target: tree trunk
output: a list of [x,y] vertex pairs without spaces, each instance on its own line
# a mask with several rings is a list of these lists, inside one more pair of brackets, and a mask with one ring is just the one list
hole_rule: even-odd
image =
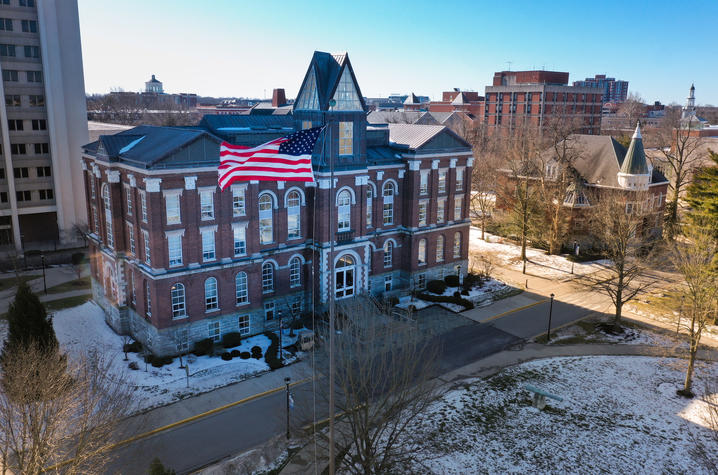
[[670,202],[668,202],[667,207],[665,224],[666,226],[666,233],[667,239],[672,240],[674,239],[677,233],[678,215],[678,193],[677,190]]
[[694,368],[694,364],[697,350],[697,345],[693,345],[693,337],[691,343],[691,348],[689,352],[689,357],[688,366],[685,379],[684,384],[683,392],[685,396],[692,394],[692,377]]
[[486,219],[484,214],[482,211],[481,228],[481,239],[484,240],[485,240],[485,233]]

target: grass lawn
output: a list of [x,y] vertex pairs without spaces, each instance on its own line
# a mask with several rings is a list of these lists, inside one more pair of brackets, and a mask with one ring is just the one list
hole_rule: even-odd
[[74,296],[56,300],[45,302],[44,303],[48,312],[60,310],[73,307],[78,306],[83,304],[92,298],[91,294],[84,295]]
[[51,294],[62,293],[77,290],[86,289],[90,289],[90,278],[91,277],[87,276],[82,278],[56,285],[48,288],[46,293]]
[[0,292],[11,288],[17,286],[19,281],[26,282],[42,277],[39,275],[25,275],[27,276],[13,277],[0,279]]

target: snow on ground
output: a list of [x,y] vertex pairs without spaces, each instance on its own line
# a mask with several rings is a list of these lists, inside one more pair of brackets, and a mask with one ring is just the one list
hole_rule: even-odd
[[[499,236],[485,233],[486,240],[481,240],[481,230],[473,227],[470,230],[470,247],[472,251],[477,251],[483,255],[488,254],[498,260],[497,264],[516,270],[522,270],[521,253],[521,247]],[[532,274],[552,278],[567,277],[571,275],[572,263],[563,255],[549,255],[543,250],[527,247],[527,270]],[[573,275],[586,275],[600,270],[607,262],[605,259],[580,263],[573,263]]]
[[[502,282],[491,277],[480,286],[476,286],[470,290],[468,295],[462,295],[462,298],[472,301],[477,308],[491,304],[496,299],[504,295],[513,288]],[[455,312],[460,312],[466,310],[463,306],[458,304],[443,302],[434,302],[426,301],[416,297],[407,296],[401,297],[397,307],[402,308],[408,308],[411,304],[418,310],[436,304]],[[452,296],[456,291],[460,291],[461,288],[447,286],[446,290],[441,294],[436,294],[426,291],[428,293],[434,295]]]
[[[95,348],[102,351],[108,358],[113,358],[112,369],[117,375],[125,374],[129,383],[135,387],[137,409],[141,410],[162,405],[197,394],[212,390],[269,370],[264,358],[243,360],[237,357],[225,362],[218,356],[189,356],[189,386],[188,388],[185,369],[179,367],[179,359],[175,358],[173,362],[160,368],[145,364],[140,355],[135,353],[128,353],[129,361],[124,361],[123,339],[105,323],[103,310],[93,302],[88,302],[80,306],[56,312],[54,316],[53,323],[57,337],[63,349],[71,355]],[[259,335],[243,339],[240,347],[231,348],[249,352],[252,346],[261,346],[263,356],[270,344],[270,339],[263,335]],[[139,366],[140,370],[128,370],[128,363],[135,361]],[[291,344],[287,331],[282,344]]]
[[[705,426],[706,403],[698,399],[688,400],[676,396],[675,390],[682,386],[686,361],[648,357],[595,356],[555,358],[535,361],[507,369],[489,379],[468,381],[464,387],[450,391],[434,403],[408,431],[415,439],[424,467],[418,465],[408,471],[449,474],[484,473],[707,473],[689,453],[694,444],[692,436],[707,443],[711,433]],[[547,407],[540,411],[532,406],[529,392],[523,388],[526,383],[563,398],[562,402],[547,399]],[[718,364],[701,364],[696,369],[696,389],[707,379],[718,377]]]
[[598,343],[640,345],[668,348],[680,348],[687,349],[688,347],[685,337],[679,339],[674,336],[655,332],[638,325],[633,327],[623,326],[623,333],[615,334],[606,332],[604,328],[599,325],[601,321],[589,320],[573,325],[561,328],[557,332],[552,331],[552,338],[548,344]]

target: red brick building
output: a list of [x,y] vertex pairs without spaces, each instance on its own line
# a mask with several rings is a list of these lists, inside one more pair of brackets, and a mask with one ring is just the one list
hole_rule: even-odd
[[483,122],[492,127],[504,127],[510,130],[518,124],[528,123],[540,127],[544,126],[549,119],[556,116],[575,117],[584,125],[579,132],[585,134],[596,135],[600,133],[602,94],[597,88],[572,86],[567,85],[569,75],[565,72],[543,71],[503,71],[495,73],[492,86],[485,87],[485,98],[483,114]]
[[[91,233],[90,253],[94,299],[105,309],[107,321],[117,332],[130,334],[157,354],[173,354],[202,338],[220,339],[227,331],[254,334],[277,326],[280,318],[323,307],[332,292],[338,300],[362,293],[382,294],[425,285],[426,281],[467,269],[469,227],[468,212],[472,155],[470,145],[444,126],[404,124],[367,124],[365,105],[348,56],[315,52],[290,115],[207,115],[198,127],[184,128],[140,126],[86,145],[82,156]],[[316,147],[313,159],[315,183],[267,182],[238,182],[222,193],[216,185],[221,140],[252,147],[298,130],[327,124],[327,131]],[[331,267],[335,269],[335,289],[331,289]],[[329,164],[334,161],[333,181]]]

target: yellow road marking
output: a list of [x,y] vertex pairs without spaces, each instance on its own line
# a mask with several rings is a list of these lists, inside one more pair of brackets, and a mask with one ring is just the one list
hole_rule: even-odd
[[479,323],[484,323],[506,316],[510,314],[524,310],[541,304],[550,300],[548,299],[545,299],[513,309],[504,312],[480,321]]
[[[98,450],[98,452],[109,451],[131,443],[136,441],[179,426],[225,410],[229,408],[249,402],[266,396],[286,389],[286,386],[282,386],[259,393],[242,399],[187,418],[152,430],[104,447]],[[50,471],[71,463],[74,459],[70,459],[52,466],[45,469],[45,471]],[[290,383],[289,387],[293,387],[311,381],[310,377],[305,379]]]

